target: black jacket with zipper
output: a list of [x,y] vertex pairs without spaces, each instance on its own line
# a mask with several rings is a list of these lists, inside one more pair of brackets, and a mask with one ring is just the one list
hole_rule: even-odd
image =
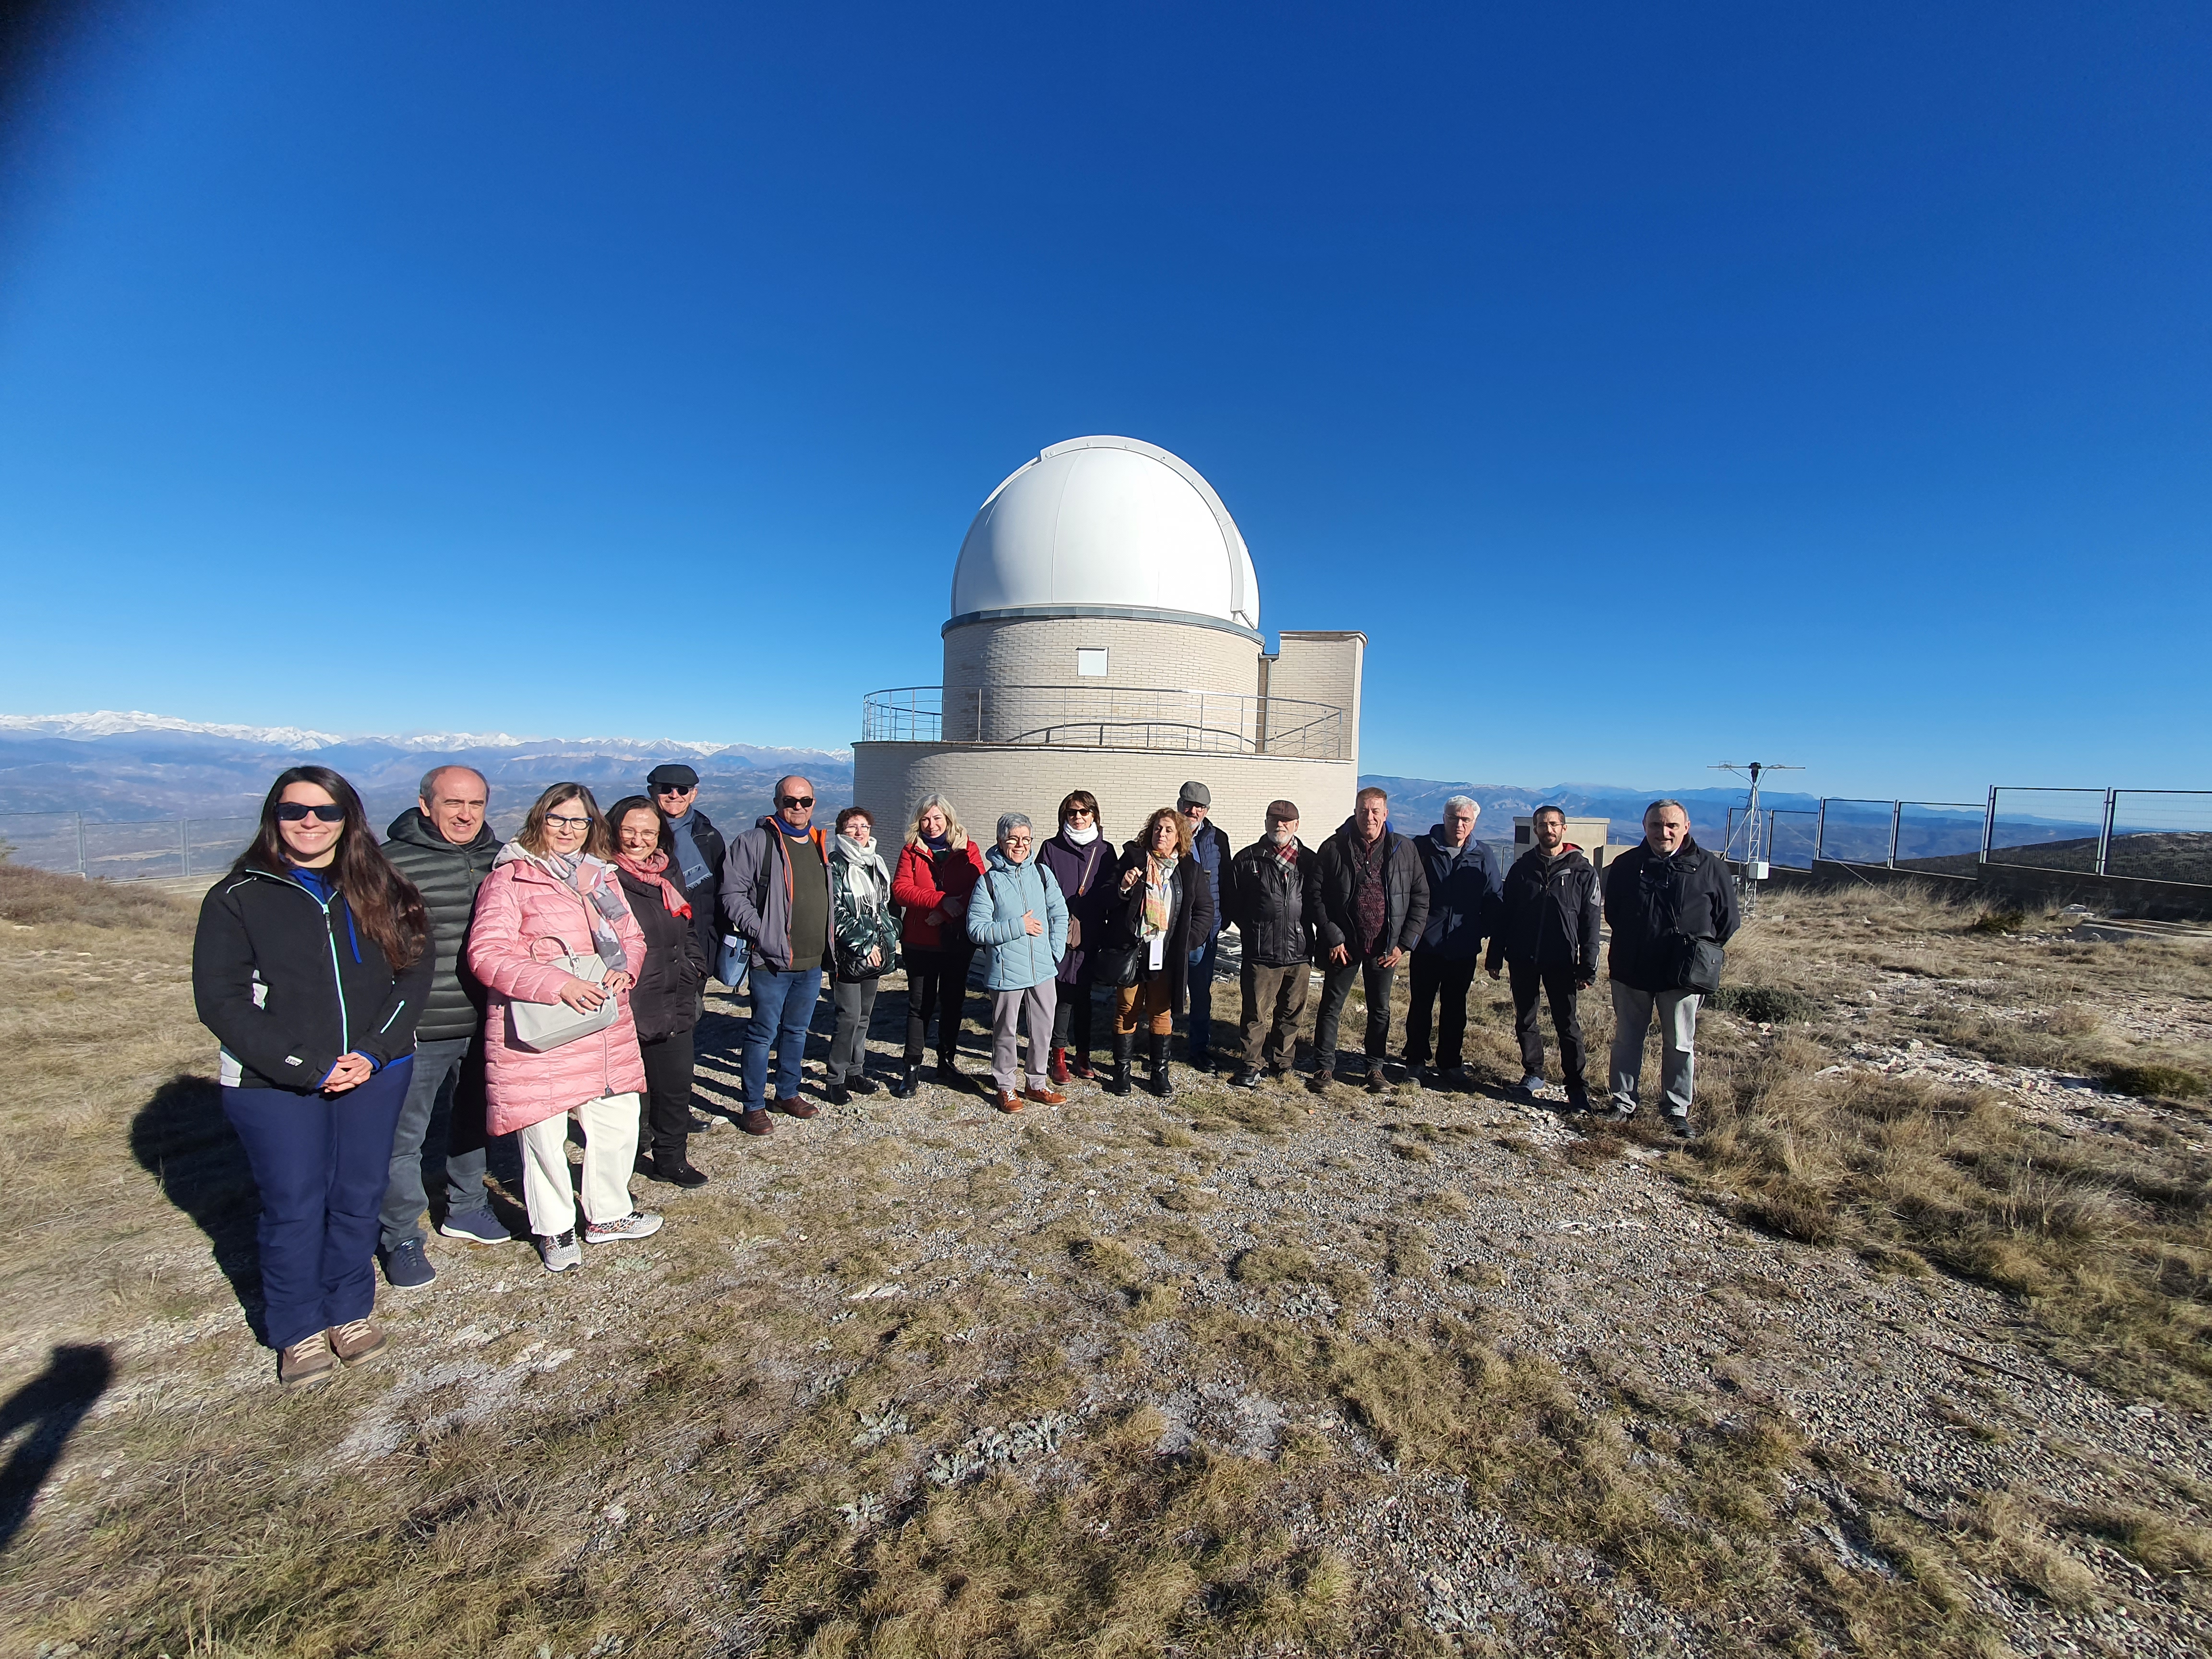
[[1302,842],[1297,843],[1295,864],[1286,865],[1265,837],[1237,854],[1223,882],[1229,920],[1238,928],[1244,960],[1257,966],[1284,967],[1313,961],[1317,859]]
[[1739,926],[1739,909],[1731,873],[1724,861],[1686,837],[1673,858],[1658,858],[1644,842],[1609,861],[1604,874],[1604,918],[1612,933],[1607,969],[1611,977],[1637,989],[1655,993],[1678,988],[1662,981],[1668,953],[1664,944],[1674,933],[1726,944]]
[[327,905],[295,878],[247,866],[223,877],[204,899],[195,939],[192,975],[197,1014],[223,1046],[222,1082],[230,1086],[313,1092],[347,1052],[361,1053],[380,1066],[414,1053],[416,1024],[434,974],[434,956],[427,946],[410,966],[395,973],[373,938],[349,915],[343,896],[334,893]]
[[1597,970],[1601,911],[1598,874],[1585,854],[1571,844],[1565,844],[1558,856],[1548,860],[1534,847],[1514,862],[1504,877],[1496,927],[1490,939],[1486,966],[1494,974],[1506,961],[1519,966],[1571,965],[1577,979],[1594,980]]
[[[1176,868],[1176,902],[1166,928],[1161,973],[1168,978],[1178,1007],[1188,985],[1190,952],[1203,948],[1217,930],[1211,885],[1202,866],[1188,854],[1180,856]],[[1146,870],[1148,856],[1137,842],[1132,841],[1101,881],[1109,888],[1103,941],[1108,946],[1139,951],[1139,982],[1149,964],[1149,946],[1141,936],[1146,884],[1141,878],[1127,892],[1121,889],[1121,881],[1128,872]]]
[[708,978],[711,966],[694,928],[693,921],[670,913],[660,882],[641,879],[617,865],[617,872],[625,896],[644,936],[647,946],[643,965],[629,999],[640,1041],[656,1041],[690,1031],[696,1026],[700,1009],[699,988]]
[[[1352,948],[1352,937],[1357,928],[1357,889],[1363,878],[1364,859],[1353,821],[1349,820],[1320,848],[1317,856],[1315,917],[1323,952],[1342,946],[1356,962],[1360,953]],[[1385,923],[1375,956],[1387,956],[1393,948],[1410,951],[1418,945],[1425,927],[1430,905],[1428,878],[1411,839],[1384,828],[1381,861],[1385,897]]]
[[472,1038],[481,1021],[484,994],[465,968],[466,939],[477,892],[503,843],[485,823],[467,844],[450,843],[418,808],[410,808],[392,822],[383,849],[387,858],[421,891],[431,927],[434,972],[416,1036],[422,1042]]

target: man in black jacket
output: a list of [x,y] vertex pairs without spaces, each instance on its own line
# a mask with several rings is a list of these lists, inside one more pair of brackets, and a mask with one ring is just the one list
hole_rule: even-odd
[[717,929],[720,916],[719,900],[721,874],[727,851],[724,838],[696,805],[699,781],[696,769],[687,764],[671,763],[655,766],[647,775],[647,792],[669,822],[674,842],[670,878],[684,891],[692,910],[692,926],[707,963],[716,962]]
[[1492,929],[1502,880],[1496,854],[1474,835],[1480,808],[1470,797],[1455,794],[1443,804],[1443,820],[1412,842],[1422,865],[1429,890],[1429,911],[1420,939],[1411,954],[1409,1006],[1405,1036],[1405,1063],[1410,1074],[1417,1076],[1431,1064],[1431,1017],[1436,1014],[1436,1070],[1462,1087],[1468,1082],[1463,1061],[1468,992],[1481,957],[1483,937]]
[[1297,840],[1298,811],[1294,803],[1278,799],[1266,808],[1266,836],[1235,856],[1224,884],[1231,916],[1242,939],[1240,1064],[1231,1086],[1257,1088],[1263,1066],[1278,1078],[1288,1073],[1294,1054],[1295,1036],[1307,999],[1313,954],[1316,855]]
[[482,991],[461,966],[477,891],[503,844],[485,822],[489,788],[482,775],[464,765],[433,769],[421,781],[418,803],[390,824],[384,854],[422,893],[431,928],[434,969],[425,1010],[416,1027],[417,1046],[413,1075],[395,1133],[389,1177],[380,1212],[380,1258],[388,1284],[399,1289],[430,1283],[435,1273],[423,1249],[421,1228],[428,1208],[423,1152],[434,1120],[443,1118],[447,1212],[438,1228],[442,1235],[479,1243],[506,1243],[512,1235],[491,1213],[485,1189],[486,1141],[480,1036]]
[[1389,829],[1386,792],[1370,786],[1358,791],[1353,815],[1322,848],[1316,860],[1315,920],[1326,963],[1316,1036],[1317,1088],[1334,1082],[1340,1018],[1355,979],[1362,981],[1366,1004],[1365,1051],[1368,1088],[1378,1092],[1387,1086],[1384,1068],[1389,1024],[1389,1000],[1396,969],[1425,930],[1429,905],[1428,884],[1411,841]]
[[1580,849],[1566,841],[1564,809],[1544,805],[1531,817],[1532,848],[1514,863],[1504,879],[1498,922],[1490,940],[1486,967],[1493,980],[1510,963],[1516,1030],[1524,1070],[1522,1089],[1532,1096],[1541,1085],[1545,1056],[1536,1015],[1538,991],[1547,1000],[1560,1048],[1564,1080],[1571,1111],[1589,1109],[1583,1037],[1578,1016],[1578,992],[1595,983],[1601,910],[1596,871]]
[[1739,915],[1732,875],[1723,860],[1698,847],[1690,836],[1687,812],[1678,801],[1661,800],[1646,808],[1644,842],[1609,864],[1604,876],[1604,915],[1612,934],[1608,965],[1616,1028],[1612,1051],[1611,1096],[1615,1116],[1625,1118],[1636,1113],[1645,1036],[1656,1012],[1662,1036],[1662,1082],[1671,1128],[1688,1138],[1694,1075],[1694,1031],[1701,992],[1692,986],[1693,958],[1726,943],[1738,928]]

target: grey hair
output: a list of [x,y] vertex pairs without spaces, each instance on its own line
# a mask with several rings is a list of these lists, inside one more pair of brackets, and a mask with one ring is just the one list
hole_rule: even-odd
[[1030,829],[1034,836],[1034,827],[1030,817],[1023,813],[1010,811],[1001,815],[997,823],[996,839],[1002,843],[1014,828]]
[[1443,805],[1444,811],[1448,812],[1454,807],[1464,807],[1479,817],[1480,810],[1480,805],[1470,797],[1455,794],[1446,799]]
[[1564,824],[1566,816],[1563,807],[1556,804],[1544,804],[1535,807],[1530,816],[1532,825],[1535,818],[1548,814],[1559,816]]
[[1685,805],[1679,800],[1668,798],[1654,800],[1644,810],[1643,817],[1647,820],[1653,811],[1666,808],[1671,808],[1681,813],[1686,824],[1692,817]]
[[472,767],[459,763],[444,763],[434,766],[424,774],[418,789],[418,799],[424,801],[433,801],[437,781],[444,771],[458,769],[475,776],[489,795],[489,782],[484,775]]

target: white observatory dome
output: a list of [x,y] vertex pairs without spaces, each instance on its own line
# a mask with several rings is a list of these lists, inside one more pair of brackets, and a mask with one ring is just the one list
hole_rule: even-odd
[[1001,483],[977,513],[963,544],[952,582],[951,614],[956,621],[982,615],[1076,615],[1133,612],[1206,619],[1257,633],[1260,612],[1256,573],[1236,524],[1206,480],[1181,459],[1155,446],[1121,436],[1087,436],[1054,445]]

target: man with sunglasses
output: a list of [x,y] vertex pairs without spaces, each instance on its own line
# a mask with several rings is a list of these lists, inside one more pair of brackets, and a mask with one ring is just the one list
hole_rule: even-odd
[[[811,824],[816,793],[809,780],[794,775],[778,781],[775,793],[776,811],[732,841],[722,873],[720,896],[723,915],[750,946],[752,1012],[744,1044],[745,1105],[738,1127],[757,1136],[771,1132],[771,1110],[804,1120],[817,1109],[800,1098],[801,1060],[826,962],[832,959],[834,919],[828,851],[822,831]],[[768,1096],[769,1053],[775,1049],[776,1093]]]
[[715,962],[721,872],[727,851],[725,838],[697,805],[699,774],[689,764],[672,763],[654,766],[647,777],[647,792],[670,825],[674,842],[672,872],[692,909],[692,927],[708,963]]

